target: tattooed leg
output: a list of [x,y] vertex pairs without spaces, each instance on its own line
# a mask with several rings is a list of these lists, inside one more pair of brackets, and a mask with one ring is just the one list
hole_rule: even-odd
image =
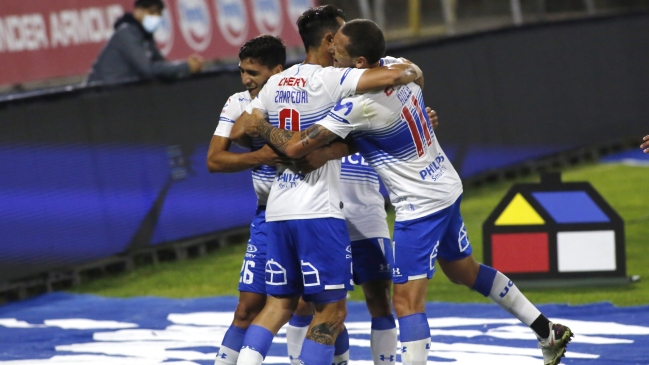
[[313,326],[309,331],[306,338],[318,343],[326,345],[333,345],[339,329],[339,324],[335,322],[328,322],[326,323],[321,323]]

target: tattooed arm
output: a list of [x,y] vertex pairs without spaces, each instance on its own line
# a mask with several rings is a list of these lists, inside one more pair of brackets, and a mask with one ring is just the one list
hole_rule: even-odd
[[245,131],[249,136],[254,137],[258,136],[264,139],[278,151],[293,159],[300,158],[320,147],[325,146],[338,137],[338,136],[321,125],[315,124],[303,131],[298,132],[285,130],[274,127],[267,122],[261,113],[256,110],[251,114],[252,118],[247,119],[244,124]]

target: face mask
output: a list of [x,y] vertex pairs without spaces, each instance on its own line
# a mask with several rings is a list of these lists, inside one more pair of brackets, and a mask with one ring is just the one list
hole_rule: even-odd
[[150,33],[153,33],[158,29],[162,22],[162,18],[161,16],[149,15],[145,15],[143,19],[142,25],[145,30]]

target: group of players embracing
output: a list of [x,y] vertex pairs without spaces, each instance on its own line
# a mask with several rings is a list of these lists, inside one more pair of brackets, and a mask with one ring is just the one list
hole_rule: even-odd
[[[431,335],[424,307],[429,283],[438,264],[449,279],[489,298],[536,332],[546,365],[559,363],[573,334],[568,327],[549,321],[504,274],[475,261],[460,210],[462,181],[440,146],[433,129],[437,123],[435,112],[425,107],[422,91],[424,80],[420,68],[406,60],[384,56],[385,42],[381,29],[372,21],[360,19],[345,22],[344,12],[330,4],[306,10],[296,22],[307,53],[304,62],[283,70],[287,55],[281,39],[264,34],[246,42],[239,51],[241,79],[247,90],[230,96],[223,109],[206,158],[210,172],[231,172],[252,169],[253,185],[259,201],[239,282],[239,302],[214,364],[262,364],[276,333],[287,323],[288,353],[292,364],[325,365],[346,363],[349,358],[349,339],[345,324],[347,291],[361,284],[371,318],[371,351],[374,364],[396,363],[398,346],[403,365],[422,365],[427,363]],[[383,197],[379,190],[379,178],[383,181],[396,212],[394,238],[390,239]],[[236,153],[228,151],[232,142],[250,147],[250,153]]]

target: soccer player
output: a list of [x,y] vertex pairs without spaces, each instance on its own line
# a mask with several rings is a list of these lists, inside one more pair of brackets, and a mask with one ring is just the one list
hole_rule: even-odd
[[[425,301],[428,283],[434,272],[436,259],[452,282],[465,285],[488,297],[531,328],[537,335],[546,365],[559,363],[572,336],[571,330],[564,326],[550,322],[517,288],[506,276],[490,267],[477,263],[471,254],[472,250],[459,209],[463,184],[441,148],[425,113],[421,89],[413,83],[340,100],[326,118],[299,134],[274,128],[258,113],[246,123],[245,128],[250,135],[260,135],[273,144],[277,150],[293,158],[297,158],[337,138],[344,138],[352,133],[359,151],[379,174],[386,185],[397,214],[394,231],[393,256],[394,305],[399,322],[403,365],[421,365],[427,362],[430,340],[430,332],[425,313]],[[335,36],[335,60],[342,65],[349,61],[359,68],[379,66],[379,58],[383,53],[383,37],[379,28],[371,21],[357,20],[346,24]]]
[[[300,360],[306,364],[331,364],[334,353],[334,342],[343,329],[343,323],[346,313],[345,299],[347,290],[351,290],[351,249],[339,188],[340,160],[329,162],[319,169],[304,175],[292,167],[279,169],[270,192],[266,214],[269,238],[266,269],[266,289],[269,296],[262,312],[256,317],[246,333],[237,364],[260,364],[268,351],[274,335],[290,318],[300,295],[314,303],[315,313],[301,351]],[[272,122],[281,127],[297,131],[304,130],[326,115],[340,98],[360,92],[384,88],[413,81],[421,76],[419,68],[413,65],[393,65],[369,70],[322,68],[332,63],[332,50],[333,36],[344,22],[344,14],[338,9],[329,5],[307,10],[298,20],[298,28],[307,52],[305,63],[294,66],[279,74],[271,77],[256,99],[246,108],[247,113],[256,109],[268,114]],[[243,134],[235,132],[236,124],[230,135],[235,139]],[[251,116],[245,112],[239,120],[244,121]]]
[[257,209],[251,226],[247,252],[244,258],[239,283],[239,302],[235,311],[232,324],[224,336],[221,347],[217,354],[215,364],[235,364],[247,329],[254,318],[262,309],[266,301],[265,277],[266,251],[266,228],[265,215],[266,203],[277,165],[290,162],[287,158],[279,155],[261,139],[252,139],[251,152],[245,153],[235,153],[228,151],[231,145],[230,132],[235,121],[243,112],[247,106],[257,95],[270,76],[281,72],[286,59],[285,47],[280,39],[269,35],[261,35],[246,42],[239,51],[241,81],[247,90],[243,92],[233,94],[226,103],[221,113],[218,126],[210,143],[207,159],[207,164],[209,172],[234,172],[252,169],[253,184],[257,197]]
[[644,143],[642,144],[641,144],[640,148],[644,150],[642,151],[645,153],[649,153],[649,135],[648,135],[643,138]]
[[[354,283],[362,287],[368,310],[371,316],[371,326],[370,347],[374,365],[388,364],[396,360],[397,334],[395,320],[392,313],[390,290],[392,284],[390,263],[387,258],[392,256],[384,197],[380,191],[379,176],[358,152],[342,158],[340,183],[346,223],[350,234],[354,275]],[[305,168],[310,170],[324,165],[326,161],[349,153],[349,147],[345,144],[334,143],[328,146],[320,148],[306,156]],[[438,118],[435,111],[427,108],[427,113],[434,129],[438,124]]]

